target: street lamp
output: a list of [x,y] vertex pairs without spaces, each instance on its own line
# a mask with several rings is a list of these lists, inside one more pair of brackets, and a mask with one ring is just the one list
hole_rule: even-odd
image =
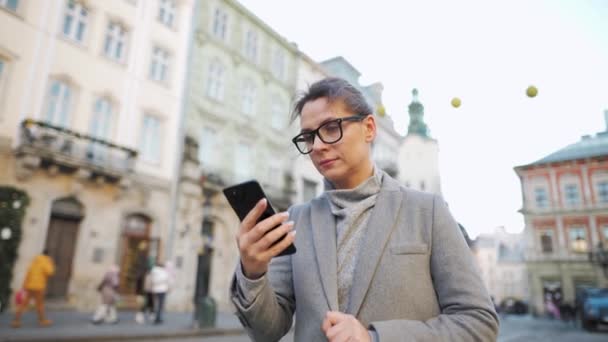
[[604,276],[608,279],[608,250],[604,248],[603,242],[600,241],[595,249],[591,250],[588,255],[589,259],[591,263],[599,265],[603,270]]

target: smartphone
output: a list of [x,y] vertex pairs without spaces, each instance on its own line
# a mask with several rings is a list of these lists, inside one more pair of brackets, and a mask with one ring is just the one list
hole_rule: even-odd
[[[242,221],[261,199],[266,198],[267,204],[265,211],[262,214],[257,222],[259,222],[275,214],[275,212],[268,198],[265,194],[260,185],[255,179],[225,188],[223,192],[229,203],[234,210],[241,221]],[[278,256],[294,254],[296,251],[295,245],[291,244],[277,255]],[[275,242],[275,244],[282,240],[283,236]],[[274,229],[279,226],[272,228]]]

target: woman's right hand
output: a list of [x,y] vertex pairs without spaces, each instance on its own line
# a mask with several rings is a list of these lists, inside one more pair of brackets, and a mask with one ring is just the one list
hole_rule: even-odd
[[268,205],[266,199],[261,199],[242,221],[238,232],[236,236],[236,240],[239,250],[242,269],[245,276],[251,279],[256,279],[262,276],[267,270],[271,259],[276,256],[293,242],[295,238],[295,231],[292,231],[294,223],[291,221],[286,221],[290,215],[286,212],[276,214],[256,224],[256,223]]

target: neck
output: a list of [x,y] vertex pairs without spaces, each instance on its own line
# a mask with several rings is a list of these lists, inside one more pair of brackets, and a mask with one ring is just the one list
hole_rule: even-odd
[[366,163],[357,169],[353,170],[352,174],[348,178],[341,180],[333,182],[332,183],[335,189],[352,189],[358,186],[366,180],[373,175],[374,169],[373,163],[369,159]]

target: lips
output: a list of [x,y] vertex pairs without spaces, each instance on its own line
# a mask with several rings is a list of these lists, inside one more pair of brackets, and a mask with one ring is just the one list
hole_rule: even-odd
[[321,160],[319,164],[321,167],[325,167],[330,165],[338,158],[335,158],[331,159],[327,159]]

